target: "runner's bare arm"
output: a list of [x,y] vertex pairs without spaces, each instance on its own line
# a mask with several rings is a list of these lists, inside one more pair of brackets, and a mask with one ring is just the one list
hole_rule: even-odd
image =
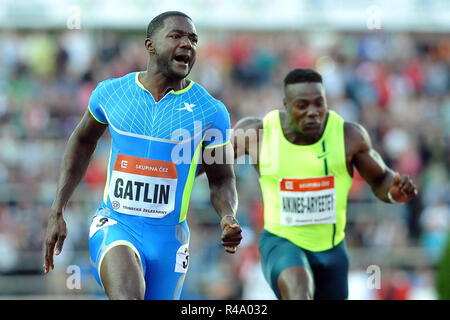
[[261,119],[254,117],[247,117],[238,121],[234,127],[232,132],[231,141],[233,145],[234,153],[234,158],[236,159],[242,156],[247,155],[251,156],[254,164],[256,168],[258,168],[259,158],[259,149],[262,129],[263,125]]
[[[233,156],[232,144],[228,143],[222,146],[211,149],[211,157],[215,161],[205,161],[206,157],[204,157],[204,168],[208,179],[210,190],[210,200],[215,210],[221,219],[222,235],[222,244],[227,252],[234,253],[242,238],[242,230],[236,218],[238,204],[238,200],[234,170],[233,165],[230,160]],[[212,164],[207,164],[207,162]]]
[[[232,143],[234,151],[234,159],[241,157],[239,156],[250,155],[252,158],[254,164],[258,165],[259,144],[260,134],[262,127],[262,120],[258,118],[254,117],[247,117],[238,121],[234,127],[232,131],[231,139],[230,140]],[[198,176],[204,173],[205,169],[203,163],[199,168],[197,175]]]
[[406,175],[400,176],[400,174],[390,169],[385,163],[377,151],[372,148],[371,140],[365,128],[358,124],[346,122],[344,128],[345,133],[346,151],[351,170],[355,167],[363,178],[370,186],[375,195],[381,200],[389,203],[394,202],[405,202],[417,195],[417,189],[412,180]]
[[87,109],[85,113],[69,139],[65,150],[55,198],[51,208],[47,227],[44,272],[47,273],[54,268],[53,259],[53,254],[60,254],[64,241],[67,234],[67,228],[63,216],[63,212],[72,194],[84,176],[98,141],[104,132],[107,126],[98,122]]

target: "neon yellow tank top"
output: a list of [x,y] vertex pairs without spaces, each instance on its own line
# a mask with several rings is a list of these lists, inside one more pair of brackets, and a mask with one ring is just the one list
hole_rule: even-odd
[[300,247],[310,251],[324,251],[332,248],[341,242],[345,236],[347,198],[349,190],[352,184],[352,178],[347,171],[344,136],[344,121],[335,111],[329,110],[329,115],[323,135],[316,143],[309,145],[296,145],[287,140],[281,128],[279,110],[272,110],[263,119],[263,136],[259,159],[260,181],[264,205],[264,228],[271,233],[289,240]]

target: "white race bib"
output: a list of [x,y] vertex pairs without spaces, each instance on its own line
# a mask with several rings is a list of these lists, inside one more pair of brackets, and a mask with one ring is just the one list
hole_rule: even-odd
[[163,161],[118,154],[114,166],[110,181],[109,190],[109,196],[114,210],[121,213],[125,214],[157,218],[162,218],[174,210],[175,204],[175,198],[177,183],[177,171],[173,162]]
[[95,216],[90,226],[89,238],[90,238],[99,230],[105,227],[117,224],[117,221],[112,219],[108,217],[100,216],[102,215],[98,215],[96,216]]
[[316,224],[325,224],[336,223],[336,204],[335,181],[334,176],[328,176],[324,177],[310,178],[305,179],[287,178],[281,179],[279,184],[280,200],[280,224],[286,226],[298,226]]
[[175,272],[180,273],[186,273],[188,268],[189,262],[189,253],[188,244],[184,244],[177,249],[176,257]]

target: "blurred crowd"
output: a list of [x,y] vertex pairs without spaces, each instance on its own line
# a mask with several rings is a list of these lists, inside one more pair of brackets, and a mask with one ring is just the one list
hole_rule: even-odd
[[[374,147],[391,167],[413,178],[419,189],[419,196],[405,206],[380,204],[357,173],[350,194],[347,239],[351,260],[350,297],[365,299],[400,299],[433,297],[433,273],[447,239],[450,222],[449,170],[450,162],[450,39],[447,34],[418,34],[377,32],[367,33],[284,32],[235,32],[199,30],[199,48],[197,61],[190,76],[228,107],[233,124],[244,116],[264,116],[269,110],[282,107],[282,82],[288,71],[297,67],[312,67],[323,75],[328,105],[347,120],[361,123],[368,130]],[[147,58],[144,46],[144,32],[79,31],[15,31],[0,32],[0,274],[40,274],[42,269],[44,235],[48,210],[53,200],[65,143],[85,110],[91,93],[99,81],[146,68]],[[273,299],[260,269],[257,245],[263,211],[257,177],[249,165],[236,165],[239,199],[239,220],[244,229],[244,241],[235,255],[225,254],[220,244],[219,220],[210,205],[208,184],[204,176],[195,182],[188,218],[191,231],[191,260],[182,298],[242,299]],[[89,223],[102,197],[110,139],[107,132],[99,144],[85,179],[75,193],[66,212],[69,233],[60,262],[81,265],[92,283],[87,252]],[[380,265],[382,272],[382,289],[369,291],[366,285],[368,265]],[[399,257],[392,252],[411,252]]]

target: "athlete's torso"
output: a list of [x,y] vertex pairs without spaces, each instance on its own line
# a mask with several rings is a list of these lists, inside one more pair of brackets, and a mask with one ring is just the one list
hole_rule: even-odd
[[156,102],[150,93],[138,80],[138,71],[119,78],[111,79],[101,82],[93,92],[89,104],[90,113],[100,122],[108,124],[112,139],[110,158],[107,171],[108,175],[101,207],[107,207],[119,213],[146,217],[158,224],[175,224],[185,220],[192,187],[198,167],[198,160],[203,147],[213,147],[225,143],[228,139],[230,124],[229,115],[224,104],[210,96],[206,90],[192,80],[184,90],[168,92],[160,101]]
[[312,251],[322,251],[330,249],[344,239],[345,234],[347,195],[352,183],[352,179],[347,170],[344,136],[344,120],[334,112],[330,111],[325,129],[322,136],[316,143],[309,145],[295,145],[285,138],[281,125],[279,111],[275,110],[266,115],[263,120],[263,134],[259,160],[260,181],[264,203],[264,225],[265,229],[279,236],[286,238],[302,248]]

